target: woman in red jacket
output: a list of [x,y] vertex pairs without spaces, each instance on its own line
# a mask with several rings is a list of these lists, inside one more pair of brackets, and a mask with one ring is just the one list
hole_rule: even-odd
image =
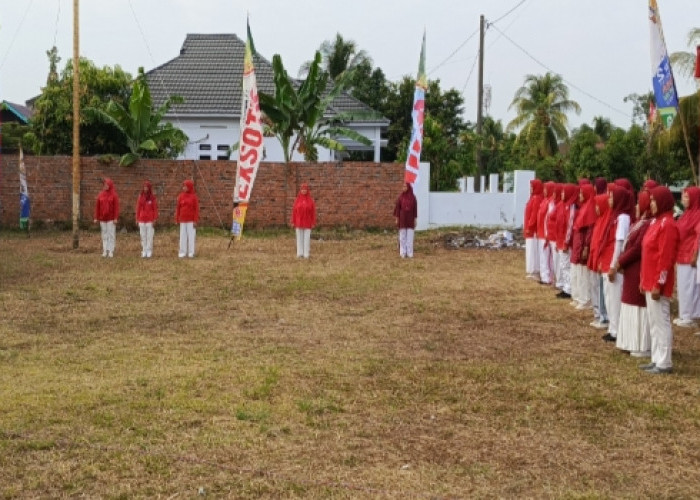
[[179,257],[182,258],[186,257],[193,258],[195,253],[196,231],[196,225],[199,220],[199,201],[195,191],[194,182],[188,179],[183,182],[182,191],[178,196],[176,206],[176,223],[180,224]]
[[537,241],[537,229],[538,213],[543,197],[543,184],[541,180],[533,178],[530,182],[530,197],[525,207],[523,225],[523,233],[525,240],[526,277],[532,279],[540,280],[540,268],[539,255]]
[[399,230],[399,249],[400,257],[413,258],[413,248],[414,234],[417,218],[417,201],[410,183],[404,183],[403,191],[397,199],[393,213]]
[[573,225],[574,232],[571,253],[571,280],[572,296],[576,302],[575,307],[580,310],[591,308],[591,297],[590,288],[591,276],[586,264],[590,246],[593,227],[597,217],[595,209],[595,187],[591,184],[582,184],[578,200],[579,207]]
[[154,225],[158,215],[158,207],[156,198],[152,191],[152,185],[149,181],[145,181],[142,190],[137,201],[136,210],[136,222],[139,226],[142,249],[142,258],[151,258],[153,249]]
[[97,197],[94,213],[94,223],[100,223],[101,234],[103,250],[102,256],[112,258],[115,249],[116,231],[116,226],[119,216],[119,199],[114,187],[113,181],[109,178],[105,178],[102,190]]
[[639,367],[652,374],[672,373],[672,344],[673,336],[670,315],[670,304],[674,283],[674,263],[678,253],[679,232],[673,217],[674,198],[670,190],[664,186],[651,188],[651,213],[654,218],[642,242],[640,291],[645,293],[651,340],[651,363]]
[[591,238],[588,255],[587,266],[591,274],[590,289],[591,299],[594,315],[594,321],[589,324],[598,329],[607,329],[609,324],[605,303],[603,290],[602,279],[599,269],[598,260],[599,252],[604,232],[606,228],[610,216],[609,195],[605,193],[594,196],[594,200],[596,213],[598,217],[594,223]]
[[552,267],[552,258],[549,243],[547,240],[547,218],[550,208],[550,203],[554,196],[554,192],[555,182],[549,181],[544,184],[543,193],[543,199],[540,204],[537,214],[537,244],[540,262],[539,266],[540,272],[540,284],[550,284],[553,276]]
[[559,256],[559,271],[561,290],[556,296],[559,298],[571,298],[570,259],[570,250],[573,239],[573,227],[576,211],[576,203],[579,193],[579,186],[576,184],[565,184],[562,188],[561,203],[558,210],[556,232],[556,245]]
[[296,231],[297,254],[297,258],[303,258],[308,259],[310,252],[310,238],[311,230],[316,224],[316,212],[315,203],[309,192],[308,184],[303,183],[293,206],[291,222]]
[[678,302],[678,318],[673,321],[678,326],[687,328],[697,326],[693,318],[698,316],[698,312],[700,297],[700,288],[696,282],[696,270],[692,267],[695,264],[698,246],[698,235],[696,227],[700,221],[700,188],[693,186],[684,189],[682,193],[681,202],[685,210],[676,223],[679,233],[679,247],[676,262],[676,271]]

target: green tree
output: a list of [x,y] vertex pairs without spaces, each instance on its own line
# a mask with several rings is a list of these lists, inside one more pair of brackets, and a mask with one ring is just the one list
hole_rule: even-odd
[[371,108],[377,111],[384,109],[389,91],[389,85],[383,72],[380,68],[372,68],[370,61],[364,61],[357,66],[352,72],[350,76],[349,92],[354,97]]
[[580,114],[580,107],[578,103],[569,99],[568,87],[564,83],[561,76],[546,72],[545,76],[527,75],[524,85],[517,90],[509,109],[515,108],[518,114],[508,125],[506,130],[520,129],[519,140],[523,140],[527,145],[530,151],[539,157],[547,157],[557,154],[559,142],[565,140],[568,136],[567,126],[568,122],[567,113],[574,111]]
[[633,106],[632,117],[632,124],[634,125],[640,123],[644,130],[647,130],[648,126],[648,121],[650,106],[654,99],[653,91],[650,91],[644,94],[638,94],[634,93],[630,94],[623,99],[624,102],[631,102]]
[[139,68],[139,74],[133,84],[133,88],[126,107],[112,99],[105,110],[97,108],[88,108],[85,113],[100,122],[112,125],[125,138],[128,151],[121,157],[120,165],[129,166],[142,157],[161,158],[176,158],[185,148],[188,137],[178,128],[174,127],[171,123],[162,121],[164,116],[173,104],[182,102],[181,97],[169,97],[158,109],[154,111],[149,87],[143,72],[143,68]]
[[278,54],[274,55],[272,63],[275,88],[275,96],[260,92],[260,107],[266,118],[266,134],[276,136],[284,151],[285,162],[289,162],[295,150],[304,155],[306,161],[316,161],[318,157],[318,146],[324,147],[330,150],[341,151],[346,148],[335,138],[346,137],[369,146],[371,141],[357,132],[344,126],[345,121],[351,119],[352,115],[345,113],[338,113],[331,117],[325,115],[333,100],[339,96],[349,83],[349,73],[344,73],[335,81],[330,80],[329,74],[321,70],[321,53],[317,51],[314,60],[309,69],[307,77],[297,87],[289,77]]
[[[105,109],[110,100],[123,104],[128,99],[131,76],[118,66],[98,68],[90,60],[81,58],[79,63],[80,69],[80,154],[89,155],[108,153],[126,149],[125,139],[112,127],[86,115],[82,110],[89,108]],[[31,120],[31,131],[25,135],[24,141],[36,154],[49,155],[66,155],[72,153],[72,97],[73,75],[72,60],[68,61],[60,76],[55,74],[55,68],[59,60],[56,50],[46,52],[50,60],[50,70],[46,85],[33,105],[35,112]]]
[[[345,72],[351,70],[364,63],[369,63],[371,66],[372,61],[368,54],[363,50],[358,50],[356,43],[352,40],[345,40],[340,33],[337,33],[335,39],[331,41],[327,40],[322,43],[318,51],[322,57],[322,70],[330,75],[331,80],[336,80]],[[315,61],[308,61],[303,63],[299,71],[299,76],[303,77],[308,74]]]

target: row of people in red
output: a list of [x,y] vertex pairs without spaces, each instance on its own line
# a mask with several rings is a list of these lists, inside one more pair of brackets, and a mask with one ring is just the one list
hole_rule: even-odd
[[[199,201],[194,186],[194,182],[188,179],[184,181],[176,202],[175,220],[180,226],[179,258],[195,256],[196,225],[199,220]],[[116,243],[116,225],[120,214],[119,197],[111,179],[105,177],[103,188],[97,196],[94,213],[94,223],[100,223],[103,257],[113,257]],[[150,182],[145,181],[137,202],[135,213],[136,222],[139,226],[142,246],[142,257],[147,258],[152,257],[153,247],[154,225],[158,218],[158,204]]]
[[618,348],[638,357],[648,356],[652,360],[640,367],[650,373],[670,373],[672,369],[672,328],[670,314],[670,305],[677,274],[680,317],[674,322],[681,326],[693,326],[692,318],[700,316],[700,278],[695,271],[700,225],[700,188],[689,187],[683,192],[682,202],[686,210],[677,223],[674,219],[674,197],[668,188],[648,180],[636,197],[631,182],[621,178],[610,184],[598,177],[593,185],[586,178],[575,184],[542,183],[539,179],[531,180],[531,196],[525,208],[524,233],[526,244],[526,275],[544,284],[552,284],[560,290],[556,297],[573,299],[570,304],[581,310],[592,310],[594,317],[591,326],[608,330],[602,339],[615,343]]

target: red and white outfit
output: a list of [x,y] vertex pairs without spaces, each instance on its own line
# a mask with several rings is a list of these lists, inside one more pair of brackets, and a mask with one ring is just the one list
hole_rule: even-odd
[[571,292],[571,285],[570,272],[571,268],[570,259],[570,250],[573,240],[573,226],[576,213],[576,202],[579,193],[579,189],[578,185],[572,184],[564,184],[562,191],[562,202],[559,206],[557,217],[556,238],[556,245],[559,256],[559,280],[563,294],[570,296]]
[[700,287],[696,279],[696,269],[692,268],[695,263],[698,247],[698,234],[695,227],[700,223],[700,188],[694,186],[684,189],[684,193],[688,198],[688,205],[685,211],[676,222],[679,233],[679,246],[676,261],[676,271],[678,302],[678,318],[673,322],[680,327],[692,327],[697,325],[692,319],[700,316]]
[[589,277],[589,283],[591,300],[594,316],[594,320],[590,325],[598,328],[603,328],[607,329],[608,323],[608,318],[602,294],[602,279],[599,267],[599,259],[600,249],[606,228],[610,210],[609,203],[609,198],[607,194],[599,194],[594,197],[595,209],[598,217],[593,226],[591,240],[587,262],[587,266],[590,272]]
[[651,363],[647,368],[654,373],[660,373],[654,370],[670,371],[672,367],[672,347],[673,335],[670,314],[670,305],[674,284],[673,266],[677,255],[679,239],[679,232],[673,217],[674,198],[669,189],[663,186],[657,186],[650,190],[652,202],[656,204],[656,212],[642,243],[641,279],[640,288],[646,295],[647,313],[651,338]]
[[176,204],[176,211],[175,218],[180,227],[179,251],[177,255],[181,258],[187,257],[193,258],[195,254],[196,232],[196,225],[199,221],[199,201],[195,191],[194,182],[188,179],[183,182],[183,190],[178,196]]
[[399,232],[399,253],[401,258],[413,258],[413,246],[415,226],[417,217],[417,201],[410,183],[405,183],[405,189],[398,198],[396,202],[393,214],[396,219]]
[[100,223],[102,245],[103,249],[102,257],[113,257],[116,243],[116,226],[119,216],[119,199],[114,187],[113,181],[105,177],[103,190],[97,196],[94,213],[94,221]]
[[547,226],[548,216],[550,209],[550,203],[554,196],[554,191],[555,183],[550,181],[544,184],[543,195],[543,199],[540,205],[537,215],[537,242],[540,264],[540,282],[544,284],[550,284],[552,279],[552,264],[551,251],[547,237]]
[[142,258],[148,258],[152,257],[154,233],[154,224],[158,216],[158,207],[156,198],[152,191],[152,186],[149,181],[145,181],[143,189],[138,198],[136,208],[136,221],[139,227],[142,250]]
[[574,232],[571,253],[571,293],[578,309],[587,309],[591,307],[591,272],[587,266],[587,260],[589,253],[593,229],[597,217],[595,209],[595,188],[590,184],[583,184],[580,189],[579,200],[579,208],[576,214],[573,227]]
[[539,209],[543,199],[543,184],[541,180],[537,179],[530,180],[530,197],[525,207],[523,223],[523,235],[525,239],[525,255],[526,277],[533,279],[540,279],[540,260],[537,241],[537,225]]
[[556,238],[557,216],[561,202],[561,194],[563,190],[563,185],[554,182],[553,195],[550,199],[548,206],[547,214],[545,219],[546,237],[550,252],[551,258],[551,272],[550,281],[559,289],[561,288],[560,275],[559,254],[556,247]]
[[647,191],[641,191],[638,196],[638,209],[639,218],[632,227],[623,247],[622,252],[618,259],[617,271],[624,274],[618,332],[616,343],[617,348],[628,352],[632,355],[637,357],[650,356],[651,341],[644,294],[640,290],[640,283],[642,242],[650,224],[649,212],[650,196]]
[[292,213],[292,218],[291,222],[296,231],[297,258],[303,258],[308,259],[310,254],[310,239],[311,229],[315,227],[316,223],[316,212],[315,203],[309,192],[308,184],[304,183],[301,187],[300,191],[294,203]]

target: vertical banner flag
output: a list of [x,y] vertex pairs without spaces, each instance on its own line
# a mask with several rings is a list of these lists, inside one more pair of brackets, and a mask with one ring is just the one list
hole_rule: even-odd
[[247,39],[245,47],[244,65],[242,85],[242,96],[240,126],[239,153],[237,165],[236,180],[233,197],[234,206],[233,213],[232,233],[238,241],[242,235],[244,221],[253,186],[263,151],[263,132],[253,58],[254,48],[249,23],[247,23]]
[[30,200],[28,192],[26,176],[26,169],[24,161],[23,151],[20,145],[19,158],[19,170],[20,192],[20,210],[19,227],[22,229],[28,229],[30,214]]
[[414,184],[418,179],[420,160],[423,138],[423,129],[425,106],[425,94],[427,87],[427,77],[425,71],[425,53],[426,37],[424,32],[421,49],[420,58],[412,111],[412,131],[408,150],[408,154],[405,167],[405,175],[404,179],[406,183]]
[[679,101],[669,57],[664,39],[659,9],[656,0],[649,0],[650,39],[652,80],[654,96],[656,103],[656,112],[661,116],[664,127],[669,128],[678,112]]

